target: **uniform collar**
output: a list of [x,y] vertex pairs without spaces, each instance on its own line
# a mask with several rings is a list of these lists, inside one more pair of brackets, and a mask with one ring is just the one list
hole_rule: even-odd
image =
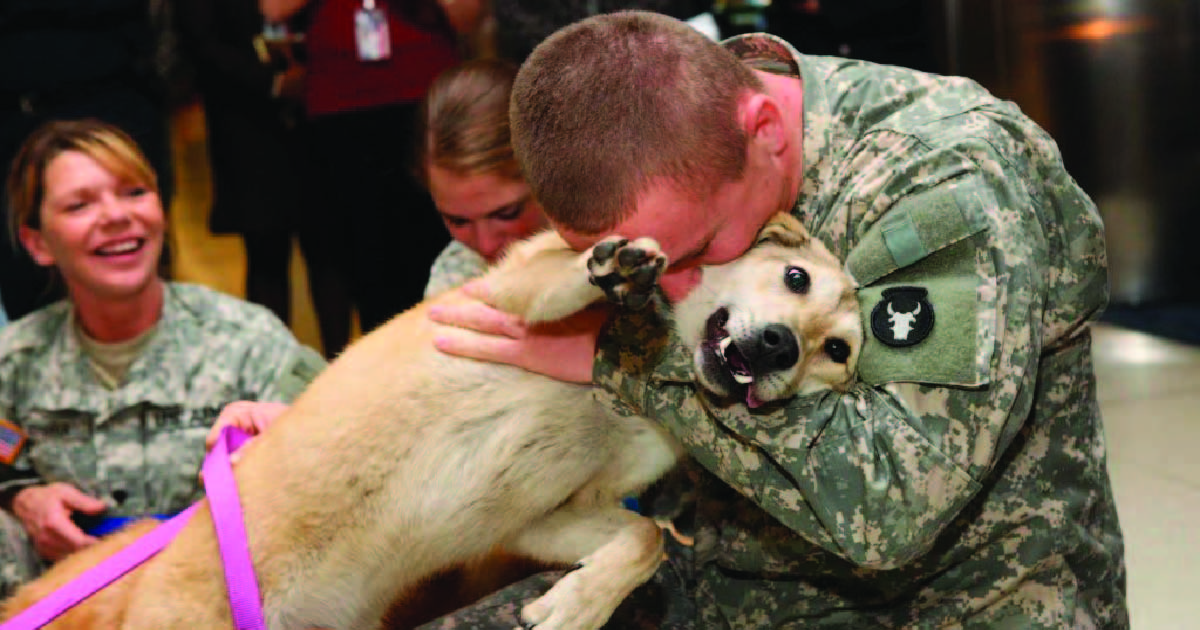
[[720,44],[753,69],[799,78],[803,87],[803,118],[801,122],[803,134],[804,170],[801,191],[796,204],[797,217],[807,225],[812,224],[814,210],[808,202],[813,197],[823,181],[828,181],[833,174],[828,172],[826,158],[831,141],[834,119],[824,83],[812,63],[785,40],[773,35],[762,33],[753,33],[736,36],[725,40]]
[[197,324],[171,284],[167,282],[164,292],[163,309],[155,336],[129,367],[124,383],[115,390],[108,390],[97,379],[75,332],[76,323],[73,306],[68,300],[48,308],[58,310],[47,314],[51,337],[44,357],[31,366],[30,391],[27,398],[30,408],[48,411],[79,411],[94,414],[102,420],[115,411],[141,403],[156,405],[178,404],[178,396],[169,392],[187,391],[183,381],[186,370],[181,352],[186,346],[184,339]]

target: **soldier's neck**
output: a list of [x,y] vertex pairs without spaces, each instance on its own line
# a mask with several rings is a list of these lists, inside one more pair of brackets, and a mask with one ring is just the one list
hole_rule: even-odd
[[130,340],[151,329],[161,317],[164,294],[164,283],[156,279],[143,290],[132,296],[117,298],[98,296],[85,292],[71,292],[76,316],[82,329],[90,338],[102,343],[112,343]]

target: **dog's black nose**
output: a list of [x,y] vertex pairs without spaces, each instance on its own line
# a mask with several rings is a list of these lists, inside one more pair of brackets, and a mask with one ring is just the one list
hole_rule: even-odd
[[799,358],[799,344],[793,332],[786,326],[779,324],[772,324],[763,328],[756,337],[747,358],[750,363],[752,371],[756,374],[763,374],[787,369],[795,365]]

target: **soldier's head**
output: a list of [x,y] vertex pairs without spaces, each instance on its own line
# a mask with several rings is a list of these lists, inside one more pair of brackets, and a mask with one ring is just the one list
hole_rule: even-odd
[[117,127],[96,120],[52,121],[35,130],[25,141],[14,160],[7,180],[10,228],[37,264],[57,268],[73,298],[91,297],[125,299],[143,292],[159,281],[157,270],[165,233],[165,220],[155,173],[134,140]]
[[655,237],[673,265],[661,284],[670,298],[693,284],[696,266],[725,263],[747,251],[767,219],[794,203],[799,170],[799,121],[786,121],[763,76],[685,23],[660,14],[628,11],[595,16],[561,29],[538,46],[521,68],[514,85],[510,115],[515,153],[533,190],[553,224],[575,248],[583,249],[609,234]]
[[446,226],[452,236],[491,262],[495,261],[512,242],[523,239],[547,225],[541,207],[533,197],[514,156],[510,138],[509,99],[517,67],[512,63],[496,59],[481,59],[466,62],[443,73],[435,80],[427,94],[420,119],[422,126],[418,160],[420,172]]

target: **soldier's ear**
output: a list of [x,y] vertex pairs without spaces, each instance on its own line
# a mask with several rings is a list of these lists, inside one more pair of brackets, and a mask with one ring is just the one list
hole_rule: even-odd
[[774,244],[790,248],[798,248],[807,245],[811,238],[803,224],[789,213],[777,213],[764,227],[759,234],[756,246],[767,244]]

